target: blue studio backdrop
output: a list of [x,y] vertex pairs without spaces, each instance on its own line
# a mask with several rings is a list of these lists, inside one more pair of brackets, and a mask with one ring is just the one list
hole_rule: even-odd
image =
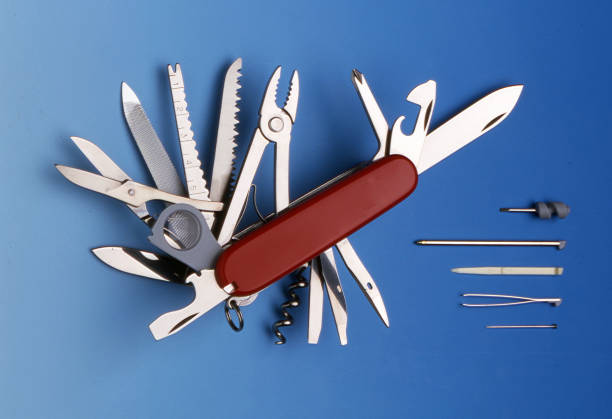
[[[60,1],[48,2],[3,0],[0,5],[0,81],[0,172],[3,190],[0,298],[0,418],[128,417],[132,418],[205,417],[373,418],[378,417],[607,417],[612,368],[609,310],[612,294],[610,265],[612,200],[606,190],[612,181],[610,17],[612,6],[605,2],[367,1],[247,2]],[[285,278],[262,292],[254,304],[244,309],[246,329],[237,335],[227,325],[220,306],[174,336],[156,343],[146,326],[159,315],[187,304],[194,297],[192,289],[124,274],[101,264],[88,250],[101,245],[122,245],[152,250],[148,230],[120,202],[71,185],[54,169],[54,162],[94,170],[68,138],[74,135],[93,141],[136,181],[153,184],[122,117],[119,87],[124,80],[135,90],[176,165],[180,160],[166,69],[167,64],[181,63],[193,127],[207,174],[210,170],[224,70],[238,56],[243,58],[238,157],[243,159],[257,121],[260,102],[269,76],[277,65],[283,66],[279,97],[285,94],[292,69],[299,69],[301,89],[291,145],[290,183],[292,199],[374,155],[378,144],[350,78],[353,67],[364,73],[389,122],[406,114],[405,132],[419,109],[404,100],[410,89],[429,79],[437,80],[437,96],[432,128],[490,91],[513,83],[526,85],[515,109],[499,126],[422,175],[414,195],[351,236],[352,243],[380,287],[389,314],[390,328],[385,328],[343,265],[339,265],[348,305],[348,346],[340,347],[329,304],[325,305],[323,328],[319,345],[306,344],[307,304],[293,310],[295,325],[284,330],[289,342],[277,347],[271,329],[292,278]],[[414,240],[425,239],[565,239],[567,249],[418,247]],[[559,308],[542,304],[492,309],[460,308],[463,292],[564,298]],[[564,266],[561,277],[466,277],[449,272],[457,266]],[[536,200],[561,200],[573,207],[568,219],[541,220],[528,215],[499,214],[499,207],[528,206]],[[273,152],[267,151],[256,177],[258,205],[265,214],[273,210]],[[557,330],[488,330],[487,324],[545,324],[558,323]],[[249,206],[243,225],[256,221],[256,214]]]

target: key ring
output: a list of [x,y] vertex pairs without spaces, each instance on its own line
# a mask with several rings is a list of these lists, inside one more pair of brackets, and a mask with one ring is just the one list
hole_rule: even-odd
[[[235,300],[230,298],[226,302],[224,309],[226,318],[229,325],[234,331],[239,332],[243,329],[244,325],[243,316],[239,306]],[[239,321],[238,327],[234,322],[230,313],[230,309],[231,310],[235,311],[238,318],[238,323]]]

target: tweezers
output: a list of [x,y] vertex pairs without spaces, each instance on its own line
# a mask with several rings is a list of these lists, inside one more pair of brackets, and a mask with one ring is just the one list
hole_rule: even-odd
[[460,304],[465,307],[484,307],[507,306],[518,305],[532,303],[548,303],[554,306],[559,306],[563,300],[560,298],[535,298],[516,296],[508,295],[486,294],[475,294],[471,293],[469,294],[462,294],[463,297],[474,297],[497,298],[518,300],[513,302],[499,303],[471,304],[464,303]]

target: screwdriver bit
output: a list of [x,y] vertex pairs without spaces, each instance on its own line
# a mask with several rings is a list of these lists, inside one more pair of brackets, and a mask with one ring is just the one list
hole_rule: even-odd
[[555,215],[562,219],[566,217],[570,212],[570,207],[562,202],[536,202],[533,208],[500,208],[500,212],[514,212],[533,213],[537,216],[542,219],[550,219],[554,215]]

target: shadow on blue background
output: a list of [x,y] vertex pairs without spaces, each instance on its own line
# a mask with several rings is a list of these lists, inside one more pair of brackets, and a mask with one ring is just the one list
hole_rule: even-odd
[[[593,2],[334,2],[216,2],[157,4],[150,2],[3,2],[0,8],[0,50],[3,56],[0,125],[3,189],[2,286],[0,312],[3,321],[0,351],[0,416],[8,417],[417,417],[606,417],[612,362],[607,310],[611,299],[610,253],[611,173],[610,5]],[[182,64],[194,130],[208,168],[215,134],[221,82],[226,66],[239,55],[243,58],[240,124],[240,155],[244,157],[266,81],[277,64],[283,65],[283,87],[294,67],[300,70],[301,93],[292,145],[291,184],[293,198],[374,154],[377,143],[349,78],[354,66],[365,73],[389,121],[417,110],[403,100],[412,87],[430,78],[439,83],[432,127],[492,89],[521,82],[527,85],[514,112],[496,129],[421,176],[418,189],[410,198],[350,238],[381,288],[392,324],[386,330],[343,267],[341,272],[349,308],[349,346],[340,348],[327,305],[320,345],[306,344],[306,308],[295,309],[296,325],[287,331],[288,345],[274,346],[271,331],[288,279],[263,292],[256,303],[245,309],[246,329],[240,335],[229,330],[219,307],[173,338],[155,343],[146,326],[158,315],[189,302],[192,290],[125,275],[100,264],[89,252],[90,247],[114,244],[148,248],[147,231],[120,203],[70,185],[53,169],[53,162],[91,168],[67,138],[74,134],[94,141],[137,181],[151,183],[123,121],[120,104],[120,82],[126,80],[137,93],[175,161],[179,157],[165,70],[168,63]],[[417,248],[412,241],[422,238],[568,239],[568,249]],[[471,278],[451,274],[450,267],[474,265],[564,266],[567,272],[560,278]],[[540,305],[494,309],[460,309],[461,292],[488,292],[564,298],[559,308]],[[498,214],[498,208],[551,199],[567,201],[574,209],[567,220],[542,221],[525,215]],[[259,204],[266,213],[272,211],[272,153],[267,153],[257,177]],[[486,324],[554,323],[561,327],[553,331],[499,331],[483,329]]]

